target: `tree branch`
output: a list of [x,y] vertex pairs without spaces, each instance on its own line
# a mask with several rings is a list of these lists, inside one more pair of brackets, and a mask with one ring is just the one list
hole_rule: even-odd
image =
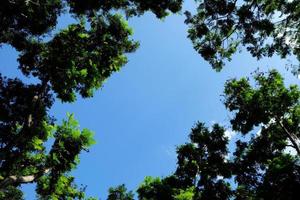
[[281,120],[277,118],[277,122],[278,122],[280,126],[284,131],[292,144],[293,148],[295,148],[295,149],[297,153],[299,157],[300,155],[300,149],[296,141],[297,138],[293,133],[289,132],[283,124]]
[[38,173],[33,175],[21,176],[12,175],[6,178],[0,182],[0,191],[5,189],[6,187],[10,185],[31,183],[36,180],[36,179],[49,172],[51,170],[49,169],[45,169],[42,173]]

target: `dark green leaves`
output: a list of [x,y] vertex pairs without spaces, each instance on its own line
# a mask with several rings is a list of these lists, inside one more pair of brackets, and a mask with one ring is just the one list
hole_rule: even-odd
[[[198,123],[192,130],[190,136],[191,142],[187,144],[180,146],[177,151],[178,155],[178,166],[175,175],[182,181],[183,185],[187,185],[189,187],[195,187],[195,195],[202,199],[228,199],[231,195],[231,190],[228,181],[222,180],[231,177],[231,165],[225,160],[228,153],[227,146],[228,142],[228,138],[225,137],[225,129],[219,125],[215,124],[210,132],[202,123]],[[222,179],[218,178],[222,176]]]
[[149,0],[145,1],[141,0],[113,0],[107,1],[91,0],[85,1],[87,0],[79,0],[75,1],[67,0],[71,8],[71,12],[77,15],[81,15],[85,14],[90,17],[94,16],[99,10],[104,11],[102,12],[107,12],[114,9],[119,9],[124,10],[127,16],[129,17],[143,14],[147,11],[151,11],[159,18],[166,17],[169,13],[169,11],[175,13],[180,11],[182,6],[183,0],[167,0],[163,1],[155,0]]
[[140,186],[137,191],[141,200],[154,200],[158,199],[175,200],[210,199],[227,199],[233,195],[229,184],[226,179],[231,177],[231,164],[226,160],[227,152],[228,154],[227,146],[228,140],[225,136],[225,129],[218,125],[217,124],[210,130],[201,123],[197,123],[190,135],[190,142],[178,147],[177,152],[177,168],[174,174],[163,179],[157,178],[146,177],[144,181]]
[[[62,101],[74,101],[76,97],[76,93],[80,93],[84,97],[91,97],[96,89],[102,86],[103,82],[114,72],[118,71],[123,66],[127,63],[127,59],[126,54],[134,52],[139,44],[131,39],[133,33],[121,15],[115,13],[116,10],[124,11],[127,16],[133,16],[140,15],[147,11],[152,11],[159,18],[165,17],[169,12],[178,12],[181,8],[182,0],[152,1],[126,0],[118,1],[100,1],[96,0],[82,1],[58,1],[46,1],[38,2],[28,1],[22,2],[7,1],[0,12],[0,19],[3,25],[0,37],[0,44],[6,43],[11,45],[21,52],[19,59],[19,67],[26,76],[33,75],[45,83],[49,83],[52,89]],[[67,27],[45,41],[43,37],[53,29],[55,28],[57,18],[66,7],[70,5],[70,12],[74,14],[78,22]]]
[[201,0],[199,4],[196,15],[186,12],[187,19],[186,22],[189,26],[189,33],[188,37],[192,40],[194,47],[201,55],[206,60],[210,63],[212,67],[218,71],[225,65],[226,60],[230,60],[233,54],[237,51],[239,46],[244,47],[255,57],[259,59],[265,56],[270,56],[277,54],[284,58],[291,54],[296,55],[299,59],[299,9],[300,5],[298,1],[265,0],[259,1],[252,1],[246,0],[242,1],[228,0]]
[[109,190],[109,194],[107,200],[134,200],[134,195],[131,191],[127,192],[127,189],[124,184],[119,186],[118,186],[114,188],[110,188]]
[[[87,150],[94,142],[92,134],[88,129],[80,129],[78,124],[71,115],[61,126],[55,125],[55,120],[48,112],[54,101],[53,95],[65,102],[74,102],[78,93],[84,98],[93,96],[94,91],[102,86],[104,82],[111,74],[120,70],[127,62],[127,54],[135,51],[139,44],[131,39],[133,32],[122,15],[127,17],[138,16],[148,11],[152,12],[159,18],[163,18],[171,12],[178,12],[181,8],[182,0],[151,1],[129,0],[112,1],[90,0],[78,0],[74,1],[66,0],[2,0],[0,8],[0,45],[11,45],[19,54],[18,61],[20,70],[29,79],[34,77],[29,85],[17,79],[8,79],[0,76],[0,198],[7,199],[22,199],[22,193],[19,188],[22,184],[37,183],[37,195],[39,199],[85,199],[84,188],[78,188],[74,182],[74,177],[69,175],[70,171],[76,167],[79,162],[79,155],[83,150]],[[57,18],[64,12],[68,12],[75,21],[60,30],[56,29]],[[55,139],[49,150],[45,144],[51,142],[50,138]],[[112,193],[123,192],[122,186]],[[132,199],[130,191],[127,196],[125,199]]]
[[[299,88],[293,85],[286,87],[281,76],[277,71],[273,70],[268,73],[258,73],[253,77],[257,84],[253,87],[248,79],[244,78],[239,80],[234,79],[227,82],[225,86],[225,106],[234,113],[231,122],[232,129],[241,133],[240,137],[235,137],[235,145],[229,147],[229,138],[225,137],[226,130],[217,123],[208,129],[203,123],[197,123],[190,133],[190,141],[177,148],[177,166],[175,171],[172,175],[165,178],[155,178],[147,177],[137,190],[139,199],[144,200],[171,199],[169,200],[180,199],[188,200],[195,199],[199,200],[214,199],[226,200],[233,199],[239,200],[246,199],[295,199],[299,194],[300,181],[299,176],[300,171],[299,158],[300,154],[299,147],[299,123],[300,117],[299,107],[300,93]],[[256,134],[252,130],[256,126],[260,128]]]
[[24,49],[24,43],[27,39],[27,37],[33,36],[37,36],[42,35],[48,32],[56,26],[58,16],[61,14],[63,7],[63,2],[60,0],[50,0],[28,1],[20,1],[4,0],[1,1],[0,14],[0,22],[1,26],[0,37],[0,44],[5,43],[9,44],[16,48],[19,51]]
[[254,77],[257,83],[257,88],[252,88],[248,80],[246,79],[228,81],[225,87],[225,106],[231,111],[235,111],[235,116],[232,120],[233,129],[245,133],[249,132],[253,127],[262,123],[266,125],[270,122],[271,119],[276,120],[281,119],[285,117],[285,113],[289,113],[298,109],[300,94],[298,87],[293,85],[288,88],[285,87],[283,79],[277,71],[270,71],[269,75],[265,76],[262,74],[258,74]]
[[138,44],[130,39],[132,31],[124,20],[120,15],[109,15],[107,16],[98,16],[92,19],[91,24],[91,28],[87,30],[84,23],[71,25],[66,29],[57,34],[52,40],[45,44],[40,44],[41,48],[30,48],[23,52],[19,60],[22,71],[26,74],[32,74],[42,80],[48,80],[50,83],[54,92],[57,93],[58,97],[64,101],[74,101],[76,96],[75,93],[78,92],[84,97],[89,97],[93,95],[93,91],[101,86],[104,80],[108,78],[112,73],[119,70],[127,61],[125,54],[135,51],[138,46]]

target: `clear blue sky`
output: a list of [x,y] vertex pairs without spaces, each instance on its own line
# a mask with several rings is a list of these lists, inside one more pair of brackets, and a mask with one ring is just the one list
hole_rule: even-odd
[[[284,62],[277,58],[268,59],[258,62],[246,53],[236,55],[231,63],[227,64],[223,71],[219,73],[215,72],[193,49],[190,41],[187,37],[187,28],[183,23],[184,17],[180,15],[175,15],[168,17],[163,21],[159,21],[151,13],[138,18],[131,19],[129,23],[134,30],[134,39],[139,40],[141,45],[137,52],[129,55],[129,63],[119,72],[112,75],[106,82],[103,88],[96,92],[94,97],[90,99],[78,99],[77,103],[67,104],[61,104],[58,100],[50,112],[60,121],[65,118],[67,112],[74,113],[82,128],[88,128],[94,131],[97,144],[92,147],[89,153],[82,153],[81,158],[81,163],[73,173],[78,184],[87,185],[87,194],[105,199],[109,187],[125,183],[129,189],[134,190],[143,180],[145,176],[165,176],[173,172],[176,166],[176,156],[175,152],[176,146],[186,142],[191,128],[196,121],[203,121],[209,125],[214,122],[218,122],[222,124],[228,124],[229,114],[220,101],[224,83],[228,78],[247,76],[258,67],[263,70],[274,67],[281,71],[289,82],[299,82],[284,69]],[[0,52],[1,67],[0,72],[11,77],[20,75],[16,69],[16,52],[4,45]],[[25,186],[26,199],[35,199],[32,186]],[[71,21],[69,17],[62,17],[59,22],[60,28]],[[184,7],[193,7],[191,4]]]

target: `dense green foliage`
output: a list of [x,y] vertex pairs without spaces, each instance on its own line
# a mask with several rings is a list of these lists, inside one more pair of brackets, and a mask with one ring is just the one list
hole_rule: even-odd
[[[21,184],[36,183],[37,199],[85,199],[84,188],[77,187],[70,173],[79,162],[79,154],[94,143],[91,131],[80,128],[73,115],[68,115],[66,120],[59,124],[48,112],[56,99],[66,102],[76,101],[76,96],[91,97],[96,89],[100,88],[107,78],[126,64],[127,60],[126,55],[135,51],[139,44],[131,38],[133,31],[128,25],[125,17],[139,16],[148,11],[152,12],[158,18],[164,18],[170,13],[175,13],[181,10],[183,0],[102,0],[37,0],[2,0],[0,8],[0,45],[11,45],[18,53],[18,67],[27,78],[35,80],[26,83],[17,78],[11,79],[0,73],[0,199],[22,199]],[[248,79],[231,80],[226,83],[225,96],[225,106],[233,112],[232,129],[241,133],[247,140],[240,139],[236,143],[236,148],[232,158],[227,159],[229,141],[225,136],[225,129],[217,124],[210,129],[201,123],[196,124],[190,135],[190,142],[178,147],[178,165],[176,171],[171,176],[161,179],[147,177],[138,190],[138,199],[175,199],[180,200],[203,199],[273,199],[293,199],[293,195],[299,194],[300,181],[299,157],[300,153],[299,140],[300,109],[299,102],[299,89],[295,86],[285,87],[281,76],[272,70],[267,77],[260,73],[255,77],[257,88],[251,86]],[[300,60],[300,37],[299,29],[300,1],[280,0],[196,0],[198,7],[196,13],[186,12],[186,22],[189,26],[189,36],[195,48],[215,69],[220,70],[224,64],[224,59],[230,59],[239,48],[244,46],[256,58],[278,54],[283,58],[293,53]],[[126,190],[125,185],[109,190],[109,199],[133,199],[133,193]],[[67,12],[76,21],[59,31],[56,27],[58,18]],[[260,134],[254,136],[251,132],[255,126],[260,128]],[[287,146],[295,150],[296,156],[286,153]]]
[[235,137],[235,148],[229,151],[229,139],[226,135],[226,129],[217,124],[208,129],[203,123],[197,123],[189,135],[190,141],[177,148],[177,168],[173,174],[162,179],[147,177],[137,190],[139,200],[204,200],[211,199],[218,200],[234,199],[238,200],[259,199],[298,199],[300,192],[300,153],[299,149],[300,141],[300,89],[294,85],[286,88],[282,78],[277,71],[271,71],[267,74],[259,73],[254,76],[256,86],[251,85],[249,79],[231,80],[226,83],[224,105],[233,113],[231,123],[232,132],[240,133],[240,137]]
[[[254,57],[259,58],[266,56],[270,56],[277,54],[284,58],[291,54],[295,55],[300,61],[300,4],[299,0],[245,0],[241,1],[233,0],[195,0],[199,2],[197,12],[193,14],[187,11],[186,14],[187,17],[186,22],[189,26],[189,37],[192,41],[196,50],[218,71],[224,66],[226,59],[230,60],[233,54],[237,52],[243,45]],[[300,67],[295,65],[295,70],[300,71]]]
[[[126,53],[134,52],[139,44],[131,39],[132,32],[123,16],[117,13],[126,13],[127,17],[137,16],[151,10],[159,19],[167,16],[169,12],[178,12],[181,8],[181,0],[151,1],[129,0],[114,1],[84,0],[73,1],[67,0],[41,0],[37,1],[27,0],[2,0],[0,8],[0,45],[9,45],[17,50],[19,67],[23,74],[29,78],[35,77],[34,83],[28,84],[18,79],[11,79],[0,73],[0,199],[22,199],[21,184],[36,183],[37,199],[85,199],[84,188],[78,188],[74,182],[74,178],[69,173],[79,162],[79,154],[94,143],[92,132],[86,129],[80,129],[78,123],[71,114],[61,125],[55,123],[55,118],[49,115],[48,111],[54,103],[55,97],[64,102],[71,102],[76,100],[76,95],[79,94],[83,97],[91,97],[94,91],[99,88],[108,77],[127,63]],[[61,30],[56,29],[58,17],[67,12],[77,21]]]
[[124,184],[122,185],[121,185],[115,188],[110,188],[109,190],[109,194],[107,200],[132,200],[134,199],[134,195],[131,191],[127,192],[127,190]]

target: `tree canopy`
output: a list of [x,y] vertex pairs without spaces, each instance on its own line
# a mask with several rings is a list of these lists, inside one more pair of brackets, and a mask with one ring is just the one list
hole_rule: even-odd
[[[38,199],[85,199],[84,187],[78,187],[70,173],[79,162],[79,154],[95,143],[92,132],[87,129],[81,129],[72,114],[68,114],[67,119],[57,124],[55,117],[50,115],[49,111],[55,101],[74,102],[79,94],[82,98],[93,97],[94,92],[102,86],[105,80],[127,63],[127,55],[137,50],[139,44],[132,39],[133,30],[127,24],[126,18],[139,16],[150,10],[159,20],[171,14],[182,11],[183,0],[150,0],[146,1],[138,0],[79,0],[75,1],[67,0],[2,0],[0,8],[0,45],[11,45],[18,53],[18,67],[24,75],[34,81],[27,83],[18,78],[9,78],[0,73],[0,199],[23,199],[21,185],[29,183],[36,183],[36,193]],[[178,165],[175,173],[163,179],[147,177],[137,190],[139,199],[175,199],[179,200],[196,199],[271,199],[277,197],[281,199],[293,199],[293,195],[299,194],[299,157],[300,153],[299,138],[300,111],[299,100],[300,93],[297,86],[285,87],[282,77],[275,71],[271,71],[268,75],[258,74],[254,77],[258,87],[253,87],[247,79],[231,80],[226,83],[224,104],[233,114],[232,129],[244,135],[248,140],[237,140],[233,159],[228,159],[228,140],[225,136],[225,128],[217,124],[208,129],[203,123],[196,124],[190,135],[190,142],[178,147]],[[203,0],[195,1],[198,5],[196,13],[187,11],[185,23],[189,26],[188,36],[193,43],[194,47],[216,70],[220,70],[238,49],[244,46],[256,59],[277,54],[284,58],[290,55],[296,56],[300,60],[299,1],[279,0]],[[110,189],[108,199],[133,199],[133,194],[123,185]],[[57,23],[60,16],[67,13],[76,21],[63,29],[57,31]],[[260,127],[260,132],[257,136],[251,133],[254,127]],[[285,153],[288,147],[294,149],[295,155]]]
[[[196,14],[188,11],[185,13],[187,17],[186,22],[189,26],[189,38],[192,40],[195,50],[200,53],[202,57],[210,63],[215,70],[221,70],[224,65],[226,60],[230,61],[233,55],[244,47],[250,52],[252,56],[259,59],[263,57],[270,57],[275,54],[285,58],[290,55],[294,55],[300,61],[300,36],[299,32],[300,22],[300,13],[299,11],[300,5],[298,0],[245,0],[241,1],[233,0],[199,0]],[[300,71],[299,64],[294,64],[294,70],[296,74]]]
[[300,138],[299,132],[300,128],[300,90],[295,84],[285,88],[283,79],[277,71],[273,70],[267,74],[259,73],[254,76],[256,86],[251,85],[249,79],[243,78],[239,80],[233,79],[228,81],[225,86],[224,97],[224,105],[232,112],[231,129],[241,136],[235,139],[235,149],[229,150],[229,139],[226,135],[226,128],[216,123],[210,128],[199,122],[193,127],[189,136],[189,142],[177,147],[177,166],[174,173],[164,178],[157,178],[147,177],[137,190],[139,200],[156,200],[160,199],[181,200],[234,199],[238,200],[247,199],[297,199],[300,194],[300,154],[299,150]]
[[[138,16],[147,11],[151,11],[159,18],[163,18],[171,12],[178,12],[181,8],[181,0],[153,1],[127,0],[118,1],[102,1],[94,0],[84,1],[54,0],[26,1],[3,0],[0,7],[0,45],[9,45],[17,50],[19,67],[23,74],[29,78],[35,78],[35,83],[26,83],[17,78],[8,78],[1,74],[0,83],[0,199],[23,199],[20,185],[28,183],[37,183],[36,190],[38,199],[85,199],[84,188],[77,187],[70,172],[79,162],[79,152],[86,151],[94,142],[92,132],[87,129],[80,129],[78,123],[71,114],[60,124],[56,123],[55,118],[48,113],[56,98],[66,103],[76,101],[76,95],[79,94],[83,97],[91,97],[96,89],[102,86],[103,82],[114,72],[118,71],[127,61],[127,54],[135,51],[139,44],[130,37],[134,34],[121,13],[125,13],[127,17]],[[60,15],[68,13],[77,21],[61,30],[56,29],[57,21]]]

